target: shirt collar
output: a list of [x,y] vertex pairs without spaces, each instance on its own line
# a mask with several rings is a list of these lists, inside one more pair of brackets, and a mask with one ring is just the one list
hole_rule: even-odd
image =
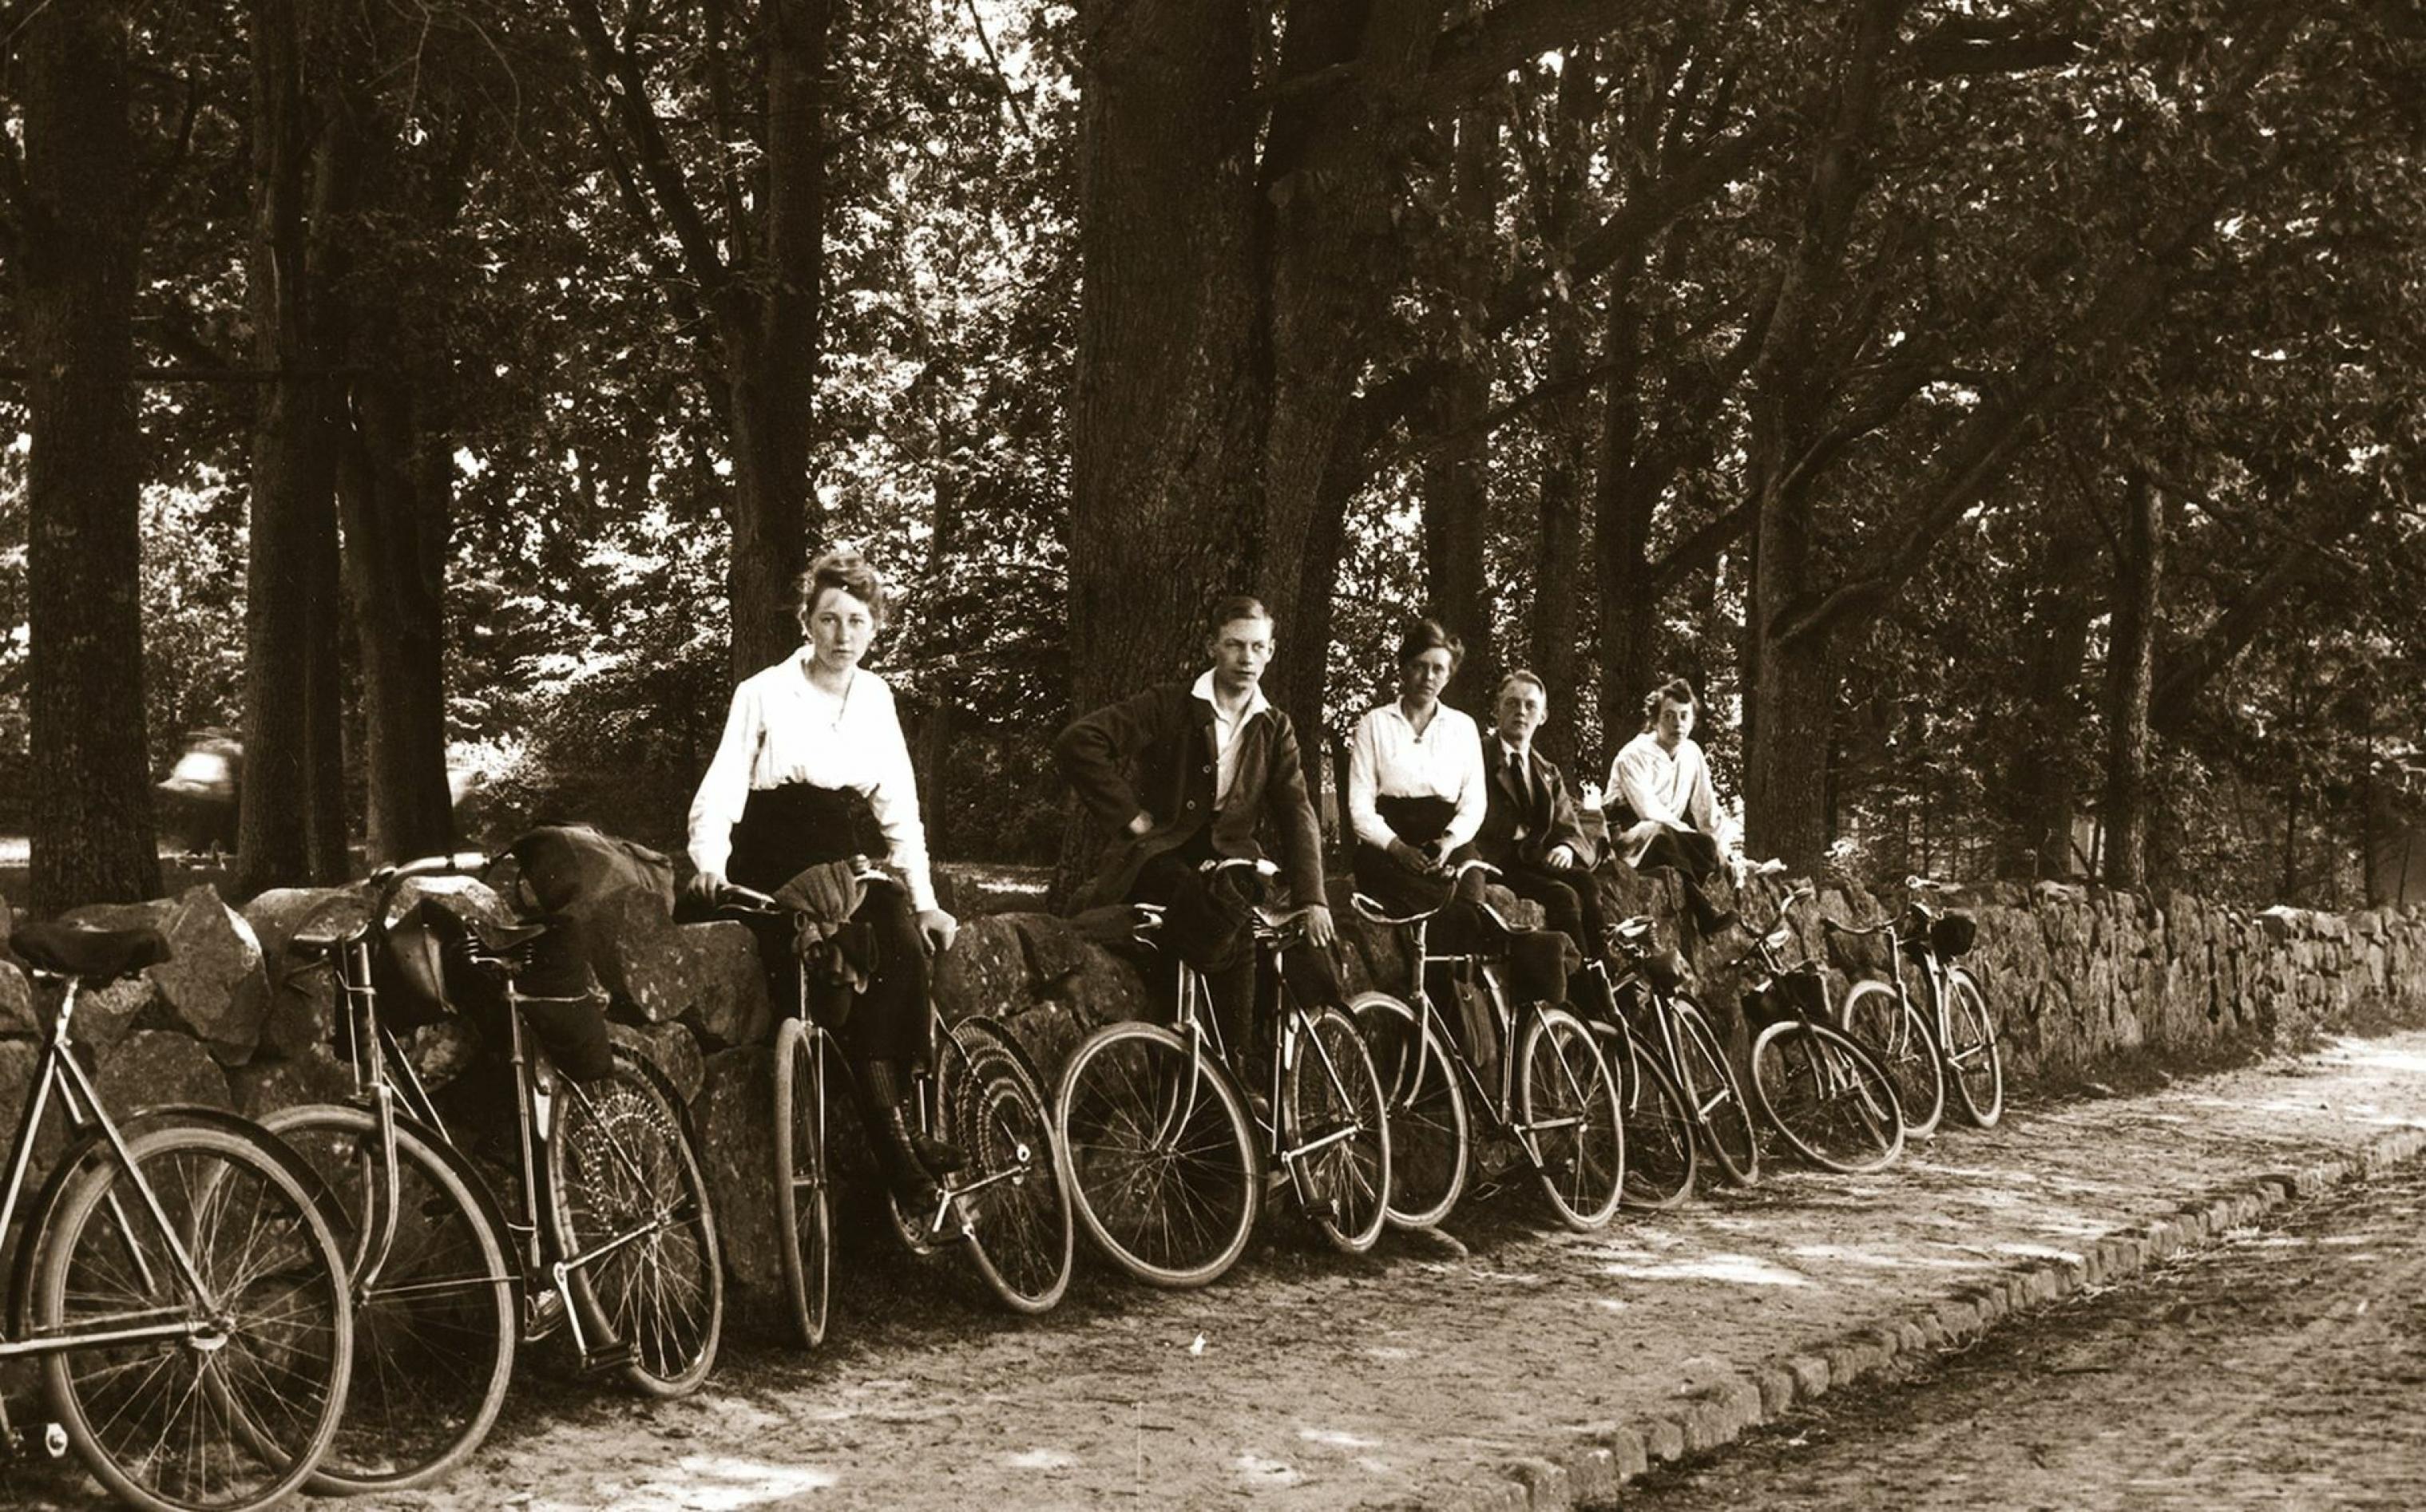
[[[1192,696],[1204,701],[1212,708],[1216,718],[1221,716],[1220,705],[1215,697],[1213,671],[1209,667],[1196,681],[1191,689]],[[1241,723],[1266,711],[1270,705],[1258,684],[1251,688],[1250,698],[1239,717]]]
[[[1503,765],[1507,759],[1517,755],[1516,748],[1503,737],[1495,734],[1495,741],[1501,752]],[[1529,766],[1531,753],[1528,746],[1524,754],[1524,758]]]

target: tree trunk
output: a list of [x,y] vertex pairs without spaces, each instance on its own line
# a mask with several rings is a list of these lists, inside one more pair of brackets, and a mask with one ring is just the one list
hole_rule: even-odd
[[340,491],[346,537],[345,569],[361,663],[367,850],[376,864],[450,849],[454,835],[446,761],[444,590],[453,469],[448,429],[440,422],[449,380],[443,362],[407,364],[391,349],[353,389],[353,427],[345,455]]
[[[1422,466],[1422,497],[1428,599],[1431,612],[1465,643],[1464,670],[1448,694],[1451,701],[1487,720],[1499,670],[1488,568],[1491,541],[1490,450],[1483,420],[1491,398],[1491,351],[1481,333],[1484,300],[1496,281],[1497,268],[1478,252],[1461,263],[1461,286],[1454,291],[1456,344],[1451,375],[1441,386],[1431,416],[1432,435]],[[1499,132],[1496,115],[1479,108],[1458,118],[1452,156],[1451,217],[1480,248],[1496,244],[1492,230],[1499,194]]]
[[19,55],[26,193],[18,239],[19,312],[27,370],[29,705],[32,769],[30,906],[45,915],[76,904],[145,898],[159,892],[143,687],[138,511],[141,449],[131,381],[134,303],[143,217],[137,203],[128,85],[131,18],[124,0],[57,0],[24,19]]
[[2136,888],[2144,884],[2148,828],[2146,801],[2157,621],[2162,575],[2164,535],[2161,496],[2144,475],[2134,473],[2127,487],[2123,528],[2119,533],[2111,617],[2107,711],[2108,749],[2104,822],[2109,838],[2103,880],[2111,888]]
[[2033,619],[2025,674],[2027,684],[2024,720],[2008,765],[2005,789],[2013,805],[1999,871],[2004,876],[2059,879],[2074,875],[2072,834],[2078,798],[2078,764],[2072,755],[2083,719],[2071,696],[2079,678],[2096,603],[2086,584],[2094,539],[2082,530],[2054,532],[2046,569],[2052,581],[2046,601]]
[[340,880],[347,873],[339,649],[341,587],[334,493],[340,444],[335,381],[326,374],[343,346],[336,295],[341,221],[359,176],[360,143],[348,112],[316,107],[313,75],[342,71],[348,50],[306,24],[296,0],[256,0],[253,10],[254,221],[250,283],[257,362],[286,373],[267,387],[255,426],[247,584],[246,780],[240,792],[236,886],[240,892]]

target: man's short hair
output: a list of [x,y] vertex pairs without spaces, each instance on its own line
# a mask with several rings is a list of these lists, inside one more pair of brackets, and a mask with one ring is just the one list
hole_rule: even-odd
[[1529,685],[1540,693],[1545,704],[1548,700],[1548,690],[1545,682],[1540,676],[1528,669],[1518,668],[1510,671],[1503,677],[1494,697],[1495,704],[1506,696],[1511,687],[1521,684]]
[[1224,626],[1235,620],[1252,619],[1271,622],[1273,617],[1257,597],[1240,594],[1224,598],[1214,604],[1208,613],[1205,628],[1208,636],[1217,636]]
[[1702,706],[1690,684],[1685,678],[1673,678],[1653,690],[1646,698],[1644,705],[1645,729],[1656,727],[1659,711],[1664,703],[1673,702],[1685,704],[1691,710],[1697,725],[1701,723]]
[[1434,649],[1446,650],[1449,654],[1452,674],[1462,664],[1465,650],[1462,637],[1433,618],[1420,617],[1410,622],[1400,637],[1397,654],[1398,662],[1402,666]]

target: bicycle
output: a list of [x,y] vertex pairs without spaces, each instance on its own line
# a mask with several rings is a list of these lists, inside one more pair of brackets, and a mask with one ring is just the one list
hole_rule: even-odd
[[[140,1508],[235,1512],[276,1504],[302,1485],[338,1435],[356,1339],[341,1252],[312,1170],[259,1126],[208,1108],[162,1107],[113,1121],[72,1048],[71,1024],[81,993],[170,958],[168,941],[154,929],[94,930],[34,923],[13,930],[8,944],[40,984],[58,984],[59,1001],[14,1134],[0,1222],[4,1234],[26,1196],[39,1126],[55,1096],[71,1139],[24,1213],[12,1263],[9,1308],[0,1322],[0,1359],[39,1358],[53,1421],[42,1436],[52,1455],[73,1445],[93,1476],[122,1501]],[[15,1439],[0,1400],[0,1436]]]
[[[1758,1179],[1760,1150],[1752,1107],[1707,1012],[1690,992],[1682,961],[1653,946],[1655,925],[1650,916],[1637,915],[1609,926],[1609,944],[1626,963],[1625,971],[1612,981],[1601,962],[1588,963],[1585,972],[1598,974],[1616,1011],[1613,1021],[1593,1022],[1624,1083],[1671,1088],[1683,1110],[1693,1143],[1707,1151],[1732,1184],[1749,1186]],[[1683,1182],[1674,1197],[1658,1202],[1658,1166],[1649,1166],[1642,1182],[1642,1205],[1671,1206],[1684,1198],[1699,1165],[1689,1148]],[[1640,1120],[1630,1115],[1629,1137]],[[1661,1133],[1662,1143],[1673,1142],[1673,1134]]]
[[[338,1195],[354,1309],[364,1325],[351,1407],[314,1486],[336,1493],[401,1490],[432,1483],[483,1441],[505,1399],[518,1349],[565,1327],[584,1373],[614,1370],[642,1393],[669,1397],[693,1391],[710,1373],[720,1338],[724,1282],[714,1214],[684,1105],[661,1072],[618,1046],[588,1083],[565,1073],[547,1048],[547,1025],[602,1012],[596,998],[526,995],[517,980],[549,929],[537,922],[483,931],[428,899],[396,921],[388,917],[397,892],[412,877],[487,872],[493,859],[465,853],[414,860],[372,874],[367,920],[354,927],[318,933],[308,918],[287,943],[303,969],[329,962],[339,985],[338,1030],[357,1087],[348,1103],[292,1106],[266,1120],[302,1152]],[[511,1209],[450,1128],[396,1035],[402,1020],[429,1022],[463,1010],[450,989],[472,990],[497,992],[515,1112]]]
[[[1380,1083],[1353,1021],[1336,1005],[1307,1007],[1296,999],[1281,973],[1281,955],[1298,939],[1297,917],[1256,906],[1252,910],[1256,1021],[1277,1026],[1267,1102],[1253,1107],[1231,1048],[1224,1044],[1203,975],[1184,959],[1175,961],[1176,1012],[1172,1028],[1132,1020],[1102,1025],[1082,1041],[1065,1064],[1054,1102],[1057,1148],[1076,1212],[1096,1247],[1139,1280],[1173,1288],[1207,1285],[1240,1258],[1268,1191],[1284,1185],[1333,1246],[1353,1254],[1371,1248],[1383,1227],[1392,1180],[1392,1140]],[[1234,868],[1274,876],[1272,863],[1233,859],[1205,863],[1203,872],[1217,884]],[[1148,946],[1164,921],[1164,909],[1139,903],[1133,937]]]
[[[1488,1086],[1456,1036],[1448,1033],[1427,980],[1432,969],[1483,968],[1481,957],[1431,953],[1427,927],[1440,908],[1394,916],[1368,895],[1357,893],[1352,904],[1368,922],[1409,931],[1413,1005],[1378,990],[1358,994],[1349,1006],[1382,1074],[1399,1155],[1399,1176],[1388,1210],[1391,1222],[1402,1228],[1429,1228],[1445,1220],[1463,1195],[1472,1159],[1468,1093],[1496,1131],[1512,1140],[1564,1224],[1586,1232],[1604,1227],[1618,1207],[1625,1172],[1624,1114],[1615,1079],[1588,1028],[1565,1006],[1536,1001],[1512,1009],[1495,972],[1477,969],[1492,1007],[1490,1027],[1513,1053],[1501,1056],[1496,1088]],[[1496,867],[1469,860],[1454,875],[1498,875]],[[1507,927],[1486,905],[1479,905],[1503,931]]]
[[[1968,914],[1933,908],[1918,894],[1957,891],[1955,885],[1914,874],[1905,879],[1910,896],[1904,915],[1863,929],[1829,923],[1831,932],[1855,936],[1886,935],[1889,979],[1866,978],[1850,988],[1840,1013],[1845,1027],[1875,1049],[1897,1080],[1900,1098],[1908,1079],[1930,1111],[1924,1125],[1916,1120],[1916,1132],[1926,1133],[1938,1125],[1949,1084],[1962,1113],[1977,1128],[1994,1127],[2002,1113],[2003,1088],[1997,1031],[1976,982],[1955,960],[1971,947],[1977,925]],[[1924,1001],[1916,1001],[1896,963],[1900,956],[1920,967]]]
[[1753,1092],[1767,1119],[1803,1157],[1829,1170],[1856,1174],[1882,1170],[1900,1153],[1906,1134],[1892,1081],[1873,1056],[1829,1018],[1825,982],[1816,962],[1786,963],[1780,954],[1794,937],[1789,916],[1794,906],[1814,896],[1810,884],[1803,882],[1781,898],[1775,926],[1755,940],[1749,956],[1757,963],[1744,998],[1747,1020],[1766,1022],[1754,1038],[1751,1060]]
[[[962,1149],[967,1159],[958,1170],[940,1176],[932,1207],[912,1214],[895,1198],[888,1203],[905,1245],[921,1254],[947,1243],[962,1243],[972,1269],[1006,1308],[1034,1315],[1055,1307],[1065,1293],[1076,1254],[1070,1195],[1060,1177],[1041,1076],[1008,1031],[990,1019],[972,1017],[946,1025],[930,996],[926,1005],[929,1055],[912,1078],[915,1126],[926,1137]],[[782,1260],[795,1333],[806,1348],[822,1343],[829,1320],[833,1239],[825,1119],[829,1064],[840,1063],[833,1035],[804,1012],[779,1022],[773,1060],[774,1164]],[[775,918],[790,911],[769,894],[729,883],[718,901],[728,912]],[[864,858],[854,859],[862,885],[898,886],[890,876]],[[795,951],[799,1005],[812,1002],[809,959]]]
[[1690,1198],[1699,1174],[1700,1150],[1705,1139],[1695,1107],[1663,1066],[1635,1046],[1626,1015],[1643,1016],[1654,978],[1665,981],[1670,991],[1682,989],[1682,964],[1664,952],[1654,952],[1629,931],[1639,928],[1647,940],[1651,921],[1639,917],[1609,926],[1611,947],[1625,957],[1625,968],[1613,979],[1604,960],[1589,961],[1582,971],[1597,983],[1609,1012],[1598,1013],[1571,998],[1571,1007],[1592,1031],[1617,1083],[1625,1130],[1625,1166],[1620,1206],[1654,1212],[1677,1207]]

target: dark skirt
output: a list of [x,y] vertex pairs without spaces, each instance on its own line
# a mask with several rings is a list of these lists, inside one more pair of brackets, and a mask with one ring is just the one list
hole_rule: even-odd
[[[1436,953],[1494,952],[1503,941],[1474,905],[1482,896],[1480,874],[1469,874],[1459,891],[1448,877],[1410,868],[1383,849],[1360,842],[1350,856],[1356,887],[1394,916],[1435,909],[1443,910],[1428,928],[1428,945]],[[1440,838],[1455,815],[1456,804],[1448,798],[1381,796],[1375,803],[1378,812],[1396,836],[1412,845],[1426,846]],[[1473,858],[1475,853],[1470,842],[1450,854],[1451,866]]]
[[[807,867],[860,856],[881,856],[886,848],[865,797],[854,790],[787,784],[750,793],[741,821],[735,828],[727,876],[732,882],[771,893]],[[841,1017],[838,1034],[846,1054],[856,1059],[923,1061],[927,1053],[928,958],[905,889],[898,885],[872,884],[850,922],[870,930],[873,964],[866,985]],[[788,920],[756,931],[778,1014],[799,1014],[799,983]]]

